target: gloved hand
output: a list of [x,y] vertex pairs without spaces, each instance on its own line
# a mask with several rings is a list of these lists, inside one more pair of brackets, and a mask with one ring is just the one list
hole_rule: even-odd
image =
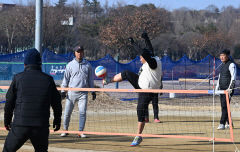
[[232,94],[234,90],[233,90],[235,86],[235,80],[233,80],[231,84],[227,90],[230,95]]
[[128,39],[131,44],[135,43],[134,42],[133,38],[131,37],[128,38]]
[[9,124],[5,124],[5,129],[8,131],[10,131],[11,127],[11,125]]
[[61,96],[62,100],[66,98],[66,92],[61,92]]
[[54,131],[58,131],[60,129],[61,123],[61,119],[59,120],[60,119],[55,119],[54,117],[53,125]]
[[227,90],[229,94],[231,94],[233,90],[233,89],[228,88]]
[[145,32],[143,32],[141,36],[143,39],[148,39],[148,34]]
[[217,89],[215,92],[215,95],[220,95],[219,91]]
[[53,124],[54,131],[58,131],[60,128],[60,124]]
[[219,90],[217,89],[214,90],[215,95],[220,95]]
[[[160,89],[163,89],[162,77],[161,80]],[[159,93],[160,96],[164,94],[163,93]]]
[[92,100],[95,100],[96,98],[96,93],[94,92],[92,92]]

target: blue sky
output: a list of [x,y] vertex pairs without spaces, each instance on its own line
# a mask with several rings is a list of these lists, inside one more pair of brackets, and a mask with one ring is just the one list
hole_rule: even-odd
[[[198,9],[203,9],[212,4],[216,6],[221,9],[224,6],[228,6],[230,5],[236,8],[238,8],[240,5],[240,0],[107,0],[110,7],[111,6],[114,4],[118,4],[116,3],[119,2],[123,4],[127,4],[140,5],[146,3],[152,3],[159,7],[163,7],[169,10],[171,10],[182,7],[186,7],[191,9],[195,9],[200,10]],[[21,2],[26,3],[29,1],[36,1],[34,0],[0,0],[0,3],[19,3],[19,1],[23,1]],[[56,2],[57,3],[58,0],[46,0],[49,1],[53,6]],[[69,4],[77,1],[75,0],[67,0],[68,5]],[[107,1],[105,0],[98,0],[100,1],[102,5]],[[80,2],[83,0],[76,0]]]

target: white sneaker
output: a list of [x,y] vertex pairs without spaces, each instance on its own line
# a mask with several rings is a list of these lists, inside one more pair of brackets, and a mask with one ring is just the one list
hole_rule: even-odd
[[69,135],[68,133],[63,133],[59,136],[64,137],[65,137]]
[[84,134],[81,134],[77,136],[80,138],[86,138],[88,137]]
[[[225,129],[229,129],[230,127],[230,126],[227,122],[225,125]],[[233,122],[232,124],[232,128],[234,128]]]
[[216,129],[219,130],[224,130],[225,129],[225,125],[223,124],[219,124],[218,128]]

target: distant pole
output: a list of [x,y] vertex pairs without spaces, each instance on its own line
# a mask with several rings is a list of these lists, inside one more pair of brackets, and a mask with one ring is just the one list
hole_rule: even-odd
[[35,21],[36,19],[35,24],[35,47],[41,54],[42,52],[42,46],[41,48],[42,44],[41,46],[42,42],[42,12],[43,4],[43,0],[36,0],[36,12]]
[[213,121],[212,125],[213,129],[212,127],[213,131],[213,135],[212,139],[213,145],[213,152],[214,152],[215,148],[215,130],[214,126],[216,125],[214,125],[215,119],[215,114],[214,116],[215,110],[215,80],[214,82],[215,78],[215,69],[216,71],[215,66],[215,58],[214,56],[213,66],[214,64],[213,69],[213,104],[212,109],[213,107],[213,114],[212,112],[213,116],[212,115]]
[[[116,62],[117,60],[116,67],[116,74],[120,73],[119,72],[119,54],[117,54],[115,58]],[[116,81],[115,89],[118,89],[119,87],[119,83],[117,82]]]

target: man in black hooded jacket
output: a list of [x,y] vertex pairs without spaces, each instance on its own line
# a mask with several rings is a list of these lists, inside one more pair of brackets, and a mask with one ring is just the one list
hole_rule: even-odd
[[[29,138],[33,145],[36,152],[48,152],[49,123],[50,111],[50,107],[52,107],[54,114],[53,128],[55,128],[54,131],[56,131],[60,129],[62,111],[61,98],[60,93],[57,91],[55,83],[52,77],[42,72],[41,67],[41,60],[40,53],[35,49],[30,49],[26,54],[24,61],[24,71],[15,75],[14,76],[11,84],[6,95],[6,103],[4,109],[4,123],[5,127],[9,132],[6,138],[3,150],[3,152],[16,152]],[[12,122],[12,120],[14,114],[14,118]]]

